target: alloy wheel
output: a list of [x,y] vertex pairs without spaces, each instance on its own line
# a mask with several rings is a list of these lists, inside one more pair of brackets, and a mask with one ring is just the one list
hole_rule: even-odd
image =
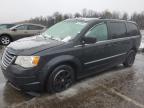
[[1,39],[1,43],[4,45],[8,45],[10,42],[10,38],[7,36],[2,36]]
[[70,73],[71,72],[69,72],[66,70],[60,70],[55,76],[53,83],[54,90],[57,92],[63,91],[64,90],[71,86],[73,81],[72,82],[72,77]]

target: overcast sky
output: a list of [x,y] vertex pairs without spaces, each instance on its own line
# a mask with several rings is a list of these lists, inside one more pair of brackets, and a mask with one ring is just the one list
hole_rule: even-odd
[[106,10],[114,11],[118,11],[122,13],[124,12],[128,12],[130,14],[134,12],[139,12],[144,11],[144,0],[0,0],[0,23],[12,22],[24,20],[34,17],[39,16],[45,16],[53,14],[56,10],[57,11],[64,13],[71,13],[80,12],[85,8],[95,10],[99,12]]

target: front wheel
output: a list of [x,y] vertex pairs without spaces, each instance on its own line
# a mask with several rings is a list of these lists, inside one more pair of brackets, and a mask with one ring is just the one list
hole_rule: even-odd
[[136,52],[133,50],[131,50],[127,55],[126,59],[123,64],[125,67],[131,67],[133,64],[135,60]]
[[56,92],[60,92],[63,91],[68,88],[73,84],[74,80],[74,71],[72,67],[67,65],[61,65],[57,67],[56,67],[52,72],[48,79],[46,86],[47,91],[52,93]]
[[6,35],[4,35],[0,37],[0,43],[3,45],[9,45],[11,41],[10,37]]

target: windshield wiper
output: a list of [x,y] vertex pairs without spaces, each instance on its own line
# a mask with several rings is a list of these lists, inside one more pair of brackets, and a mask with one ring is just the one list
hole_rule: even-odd
[[48,35],[42,34],[42,35],[45,39],[49,39],[59,41],[61,40],[53,37],[54,36]]
[[50,39],[51,37],[51,36],[43,34],[40,34],[46,39]]
[[52,40],[61,41],[60,39],[51,37],[50,39]]

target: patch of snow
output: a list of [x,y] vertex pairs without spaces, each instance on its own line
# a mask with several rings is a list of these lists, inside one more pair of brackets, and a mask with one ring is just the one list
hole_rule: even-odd
[[60,99],[65,99],[67,97],[68,98],[73,96],[77,94],[78,90],[73,88],[70,88],[60,93],[56,93],[56,97]]
[[141,30],[142,37],[141,46],[140,44],[140,49],[143,49],[144,47],[144,30]]
[[69,42],[67,41],[71,40],[71,36],[68,36],[66,37],[61,41],[65,42]]
[[[76,95],[81,92],[85,91],[89,89],[92,89],[96,87],[96,83],[97,83],[95,80],[95,78],[90,78],[92,79],[82,81],[82,82],[72,86],[72,87],[62,92],[58,93],[57,92],[55,96],[57,97],[57,98],[62,100],[68,98],[72,97]],[[99,80],[98,78],[97,80]]]
[[140,48],[141,49],[143,49],[144,47],[144,43],[141,43]]
[[144,37],[144,30],[140,30],[141,33]]
[[38,36],[34,36],[34,37],[23,38],[13,42],[7,46],[10,47],[16,50],[22,49],[26,49],[33,48],[38,46],[50,44],[50,42],[46,41],[45,41]]

